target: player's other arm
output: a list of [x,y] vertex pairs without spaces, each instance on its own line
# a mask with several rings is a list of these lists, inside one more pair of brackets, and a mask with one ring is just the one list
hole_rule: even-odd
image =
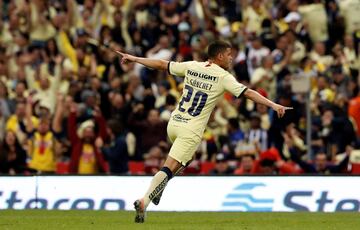
[[117,53],[121,55],[122,57],[122,63],[127,62],[135,62],[141,64],[145,66],[153,69],[164,70],[168,70],[169,61],[159,59],[155,59],[139,57],[117,51]]
[[287,107],[277,104],[272,101],[261,95],[257,92],[251,89],[247,89],[244,93],[244,96],[247,98],[252,100],[257,103],[265,105],[271,108],[276,111],[279,117],[283,117],[285,113],[286,110],[292,109],[292,107]]
[[283,117],[285,113],[286,110],[291,109],[293,108],[289,107],[285,107],[281,105],[277,104],[266,98],[261,95],[255,91],[247,88],[247,87],[240,83],[236,81],[235,77],[230,74],[229,74],[223,78],[224,89],[230,92],[234,95],[238,97],[242,95],[243,95],[247,98],[252,100],[257,103],[265,105],[271,108],[276,111],[279,117]]

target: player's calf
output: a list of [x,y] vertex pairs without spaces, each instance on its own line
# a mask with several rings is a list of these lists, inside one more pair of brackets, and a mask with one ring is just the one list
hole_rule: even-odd
[[[157,196],[152,199],[152,203],[156,205],[158,205],[159,204],[163,193],[165,189],[163,189]],[[172,178],[175,176],[176,176],[182,173],[186,166],[181,166],[174,174]]]

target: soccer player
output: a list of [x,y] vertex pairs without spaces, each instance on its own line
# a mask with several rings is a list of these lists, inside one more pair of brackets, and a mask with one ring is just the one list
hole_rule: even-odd
[[136,213],[135,222],[140,223],[144,222],[146,209],[150,202],[158,204],[162,193],[169,180],[186,166],[191,160],[201,140],[205,128],[208,122],[210,115],[218,101],[222,99],[225,91],[232,93],[236,97],[244,96],[256,102],[270,107],[277,112],[278,117],[284,116],[285,111],[292,108],[283,106],[275,103],[262,96],[254,90],[249,89],[242,84],[236,81],[235,77],[225,70],[231,66],[233,58],[231,52],[231,45],[223,41],[216,41],[208,46],[208,61],[204,62],[191,61],[187,62],[176,62],[132,56],[126,53],[118,52],[122,57],[122,62],[136,62],[150,68],[161,70],[166,70],[171,74],[184,78],[184,89],[180,101],[175,109],[172,113],[167,128],[168,136],[173,143],[168,156],[161,170],[154,175],[149,188],[143,197],[134,202]]

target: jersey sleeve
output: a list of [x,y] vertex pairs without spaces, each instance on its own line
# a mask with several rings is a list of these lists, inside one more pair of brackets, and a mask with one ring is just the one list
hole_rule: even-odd
[[229,74],[227,74],[224,78],[223,82],[224,88],[224,89],[232,94],[237,97],[240,97],[247,89],[248,88],[244,85],[238,82],[233,75]]
[[189,63],[192,63],[190,62],[169,62],[168,66],[168,70],[169,74],[182,77],[185,76],[185,73],[188,68]]

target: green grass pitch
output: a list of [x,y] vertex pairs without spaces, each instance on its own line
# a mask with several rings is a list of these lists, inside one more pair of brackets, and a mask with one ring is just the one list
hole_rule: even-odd
[[57,211],[35,210],[16,211],[14,210],[2,210],[0,213],[0,230],[13,229],[34,229],[38,230],[45,229],[49,230],[56,229],[122,229],[126,230],[131,229],[172,229],[176,230],[183,229],[196,229],[216,230],[241,229],[248,230],[257,229],[261,230],[292,229],[306,230],[313,229],[330,229],[353,230],[360,229],[360,213],[307,213],[303,212],[299,213],[255,213],[233,212],[149,212],[145,224],[133,224],[134,212],[120,211],[121,212],[109,211]]

